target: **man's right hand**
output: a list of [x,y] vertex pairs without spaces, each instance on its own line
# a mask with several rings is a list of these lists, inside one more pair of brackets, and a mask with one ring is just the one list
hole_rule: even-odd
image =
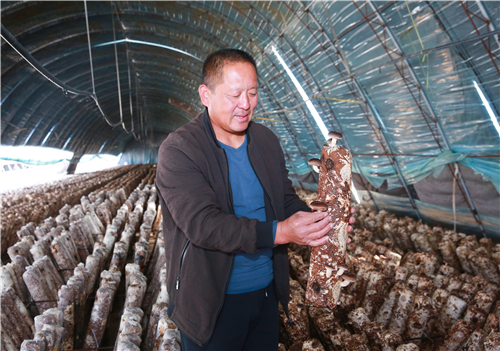
[[284,221],[278,222],[275,240],[275,245],[286,244],[292,242],[300,245],[319,246],[326,244],[329,238],[326,234],[332,229],[333,225],[330,220],[330,216],[325,212],[313,212],[313,213],[299,211]]

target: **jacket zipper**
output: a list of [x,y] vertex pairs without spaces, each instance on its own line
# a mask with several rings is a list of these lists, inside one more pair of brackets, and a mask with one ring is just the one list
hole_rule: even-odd
[[[231,208],[233,215],[234,213],[234,207],[232,195],[232,190],[231,185],[229,179],[229,165],[226,152],[223,148],[221,148],[224,154],[227,166],[228,192],[231,204]],[[224,291],[224,295],[227,291],[227,290],[230,280],[234,264],[234,253],[233,253],[230,267],[229,271],[229,275],[227,276]],[[216,315],[218,317],[219,316],[224,304],[225,296],[225,294],[221,304],[220,305]],[[208,340],[210,340],[213,334],[215,327],[216,326],[214,326]],[[201,345],[199,346],[203,346],[205,345]]]
[[229,177],[229,164],[226,152],[223,147],[222,150],[225,158],[227,169],[227,190],[229,197],[230,204],[231,206],[230,207],[232,211],[232,214],[235,214],[234,209],[233,198],[231,185]]
[[180,284],[180,278],[182,270],[183,263],[187,252],[187,250],[190,244],[190,240],[188,240],[185,245],[183,249],[181,254],[181,258],[179,268],[179,272],[176,281],[176,287],[175,285],[176,290],[179,290]]

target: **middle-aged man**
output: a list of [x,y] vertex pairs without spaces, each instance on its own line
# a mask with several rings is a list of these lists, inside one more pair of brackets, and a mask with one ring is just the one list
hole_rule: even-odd
[[257,68],[254,60],[248,53],[235,49],[222,49],[208,56],[203,65],[203,82],[198,89],[205,111],[192,121],[170,134],[160,147],[156,182],[161,201],[167,263],[167,288],[170,298],[168,314],[180,329],[183,351],[200,350],[278,350],[278,300],[288,315],[289,283],[287,243],[315,246],[324,245],[328,239],[327,233],[333,227],[327,213],[311,213],[307,205],[298,198],[289,179],[282,150],[277,137],[268,128],[250,121],[258,100]]

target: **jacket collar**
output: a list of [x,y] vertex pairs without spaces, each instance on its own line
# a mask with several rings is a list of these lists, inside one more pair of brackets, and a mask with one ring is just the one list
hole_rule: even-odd
[[[210,139],[214,142],[217,147],[222,148],[219,142],[213,129],[212,123],[209,116],[207,107],[201,115],[202,120],[205,127],[205,129]],[[247,133],[247,145],[251,144],[250,143],[250,133],[253,122],[251,120],[246,131]]]

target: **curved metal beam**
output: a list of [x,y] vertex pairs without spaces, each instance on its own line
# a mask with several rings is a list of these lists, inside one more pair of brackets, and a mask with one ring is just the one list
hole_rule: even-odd
[[[114,83],[113,77],[106,79],[105,76],[99,75],[99,72],[107,72],[107,66],[102,66],[102,63],[96,71],[98,74],[98,84],[96,85],[100,93],[101,94],[103,93],[103,86],[108,83]],[[53,97],[53,93],[51,93],[43,100],[39,100],[36,106],[30,108],[30,116],[39,116],[38,109],[39,107],[43,107],[46,100]],[[73,71],[75,67],[74,65],[67,66],[61,62],[62,63],[53,63],[65,67],[61,72],[69,71]],[[37,92],[41,89],[44,89],[45,81],[41,81],[40,87],[33,90],[32,96],[36,96],[41,95]],[[75,80],[78,81],[80,77],[86,74],[86,72],[83,72],[79,75],[73,76],[71,80]],[[183,67],[170,64],[169,67],[174,67],[177,71],[185,69]],[[102,94],[100,100],[104,107],[108,105],[105,102],[105,98]],[[32,103],[36,103],[37,99],[29,97],[25,99]],[[184,70],[188,74],[193,74],[195,73],[190,71]],[[29,117],[24,125],[29,125]],[[80,62],[76,65],[85,64],[82,62]],[[49,120],[47,123],[52,126],[52,124]],[[113,115],[110,115],[109,118],[113,119]],[[86,81],[83,85],[89,85]],[[100,56],[101,60],[104,56]],[[68,58],[69,61],[72,58]],[[14,116],[16,113],[14,110]],[[25,104],[23,107],[26,108]],[[105,79],[103,82],[103,78]],[[40,132],[44,133],[43,131]]]
[[102,115],[108,124],[112,125],[107,119],[106,115],[102,109],[95,95],[91,93],[75,89],[68,86],[64,83],[54,76],[39,63],[10,33],[2,24],[1,27],[1,35],[8,44],[27,62],[44,77],[55,85],[62,90],[64,94],[70,93],[76,95],[81,95],[90,97],[94,100]]

